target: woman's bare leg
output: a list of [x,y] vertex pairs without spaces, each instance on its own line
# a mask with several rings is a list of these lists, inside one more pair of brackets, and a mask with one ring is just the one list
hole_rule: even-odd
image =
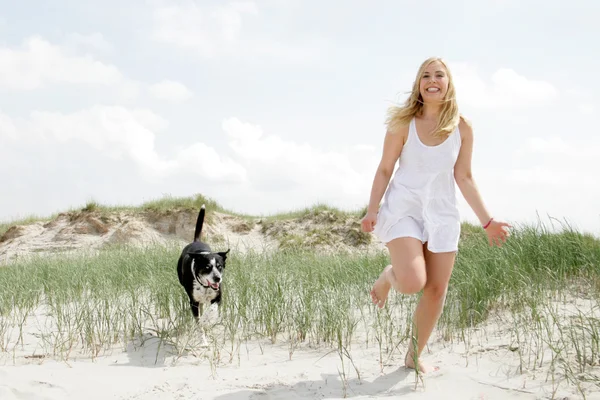
[[[414,334],[417,339],[417,358],[414,357],[414,347],[411,340],[405,361],[406,366],[410,368],[415,368],[415,359],[418,360],[431,335],[432,332],[443,310],[449,281],[454,265],[456,252],[438,253],[432,253],[423,245],[425,257],[427,277],[427,281],[423,290],[423,294],[415,311],[413,319],[413,326]],[[433,371],[434,369],[417,360],[421,371],[425,373]]]
[[418,293],[425,285],[427,278],[422,242],[417,239],[409,237],[402,237],[390,241],[387,245],[390,254],[391,262],[383,271],[375,283],[371,292],[372,301],[381,308],[385,305],[391,286],[397,291],[404,294],[411,294]]

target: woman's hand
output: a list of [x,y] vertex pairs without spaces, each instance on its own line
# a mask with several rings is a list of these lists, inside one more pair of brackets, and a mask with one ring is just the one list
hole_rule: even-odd
[[367,212],[365,216],[363,218],[361,222],[361,227],[364,232],[371,232],[373,231],[377,221],[377,213],[375,212]]
[[489,223],[487,227],[484,228],[487,235],[490,246],[496,245],[501,248],[502,243],[506,242],[506,238],[511,235],[507,229],[511,227],[508,223],[492,220]]

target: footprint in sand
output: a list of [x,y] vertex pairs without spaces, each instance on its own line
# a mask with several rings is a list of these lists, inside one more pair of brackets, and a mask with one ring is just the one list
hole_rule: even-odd
[[[0,399],[5,400],[59,400],[67,397],[67,393],[63,388],[47,382],[39,381],[31,381],[26,384],[21,383],[20,385],[10,384],[8,385],[0,384]],[[27,389],[21,389],[24,385]]]

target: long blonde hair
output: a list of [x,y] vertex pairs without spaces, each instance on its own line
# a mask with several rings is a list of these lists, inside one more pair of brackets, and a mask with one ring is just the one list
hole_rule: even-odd
[[461,117],[458,108],[454,83],[449,69],[445,62],[440,58],[436,57],[430,57],[422,63],[419,69],[410,95],[403,106],[392,106],[388,111],[388,116],[386,120],[388,131],[393,132],[397,131],[399,127],[407,126],[413,117],[422,115],[423,108],[423,100],[420,91],[420,81],[427,66],[433,62],[438,61],[445,67],[448,78],[448,88],[443,101],[437,124],[433,132],[433,136],[438,137],[447,137],[457,126]]

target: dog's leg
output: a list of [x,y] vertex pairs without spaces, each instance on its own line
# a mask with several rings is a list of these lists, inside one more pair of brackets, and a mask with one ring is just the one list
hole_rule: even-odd
[[200,347],[208,347],[208,343],[205,331],[205,328],[202,323],[201,318],[204,312],[203,304],[202,304],[193,300],[190,302],[192,310],[196,324],[198,331],[199,329],[200,341]]
[[214,311],[216,320],[220,320],[220,309],[222,297],[222,285],[221,287],[221,292],[220,290],[218,294],[211,302],[211,307]]
[[190,306],[195,320],[198,321],[199,317],[200,309],[201,306],[200,303],[195,301],[196,300],[191,299],[190,302]]

